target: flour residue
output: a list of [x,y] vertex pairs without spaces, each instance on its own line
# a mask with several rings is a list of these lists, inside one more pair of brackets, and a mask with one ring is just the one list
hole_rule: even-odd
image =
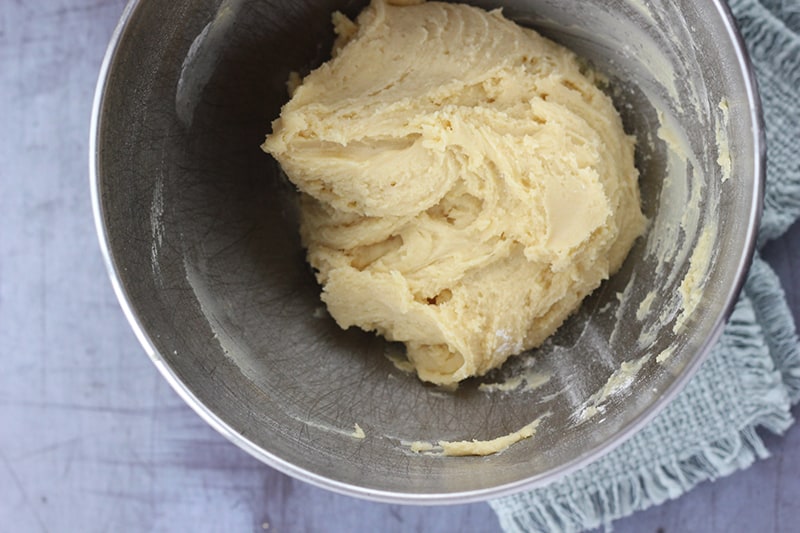
[[581,423],[604,411],[608,399],[628,389],[633,383],[639,372],[651,356],[649,354],[640,358],[629,361],[623,362],[620,367],[611,375],[603,386],[591,396],[587,400],[579,411],[574,416],[576,422]]
[[366,437],[366,434],[362,428],[358,423],[354,423],[350,428],[343,428],[323,423],[318,421],[308,420],[303,420],[297,419],[307,426],[330,433],[350,437],[355,439],[362,440]]
[[650,291],[640,303],[636,313],[636,317],[638,321],[643,321],[647,317],[650,312],[651,306],[654,301],[656,296],[656,292]]
[[[635,316],[643,325],[637,344],[638,349],[647,350],[657,340],[669,323],[678,317],[674,328],[675,332],[696,306],[701,296],[705,278],[713,259],[713,255],[718,199],[707,192],[706,180],[702,176],[704,168],[692,150],[686,133],[679,125],[675,117],[663,112],[658,112],[660,126],[657,132],[658,138],[664,141],[667,171],[659,203],[658,214],[652,222],[645,254],[655,265],[653,286],[675,288],[661,291],[649,291],[639,303]],[[657,316],[653,314],[652,306],[658,296]],[[680,278],[685,271],[688,262],[690,272],[689,277]]]
[[676,349],[677,348],[673,345],[660,352],[656,358],[657,363],[661,364],[665,362],[673,356]]
[[488,440],[477,440],[479,439],[455,441],[440,440],[435,443],[424,441],[401,442],[401,443],[414,453],[449,456],[485,456],[500,453],[516,443],[529,438],[533,436],[543,417],[539,417],[534,421],[511,433]]
[[367,436],[366,435],[364,431],[358,423],[354,423],[354,430],[350,435],[354,438],[359,439],[363,439]]
[[685,241],[685,235],[693,233],[696,228],[692,227],[692,221],[697,218],[686,213],[699,213],[699,206],[692,203],[698,199],[701,183],[690,184],[690,165],[693,158],[688,140],[673,117],[662,112],[658,113],[660,125],[657,132],[658,137],[666,144],[666,173],[660,197],[657,215],[652,222],[645,251],[646,257],[657,261],[655,274],[659,285],[670,286],[678,275],[672,265],[683,263],[689,254],[689,247]]
[[703,291],[714,256],[715,249],[714,245],[716,234],[716,225],[711,223],[701,234],[694,248],[690,261],[690,266],[680,286],[680,293],[684,307],[673,325],[673,332],[678,333],[685,325],[687,320],[695,311],[702,298]]
[[225,45],[229,42],[229,34],[234,27],[235,19],[242,6],[242,0],[223,0],[215,16],[196,37],[190,46],[182,65],[176,89],[175,104],[176,115],[185,128],[189,128],[192,123],[195,110],[202,100],[202,93],[214,73]]
[[155,180],[150,211],[151,241],[151,268],[155,279],[158,284],[162,284],[162,279],[160,265],[160,251],[163,244],[164,229],[163,220],[164,211],[163,176],[161,176]]
[[718,106],[720,113],[716,119],[715,130],[715,134],[718,153],[717,162],[721,171],[721,180],[723,183],[731,177],[732,169],[731,156],[727,130],[729,121],[729,108],[727,99],[723,97]]
[[521,339],[518,339],[513,336],[509,330],[500,329],[495,332],[495,336],[497,341],[497,346],[494,351],[499,354],[506,353],[519,353],[523,351],[524,347]]

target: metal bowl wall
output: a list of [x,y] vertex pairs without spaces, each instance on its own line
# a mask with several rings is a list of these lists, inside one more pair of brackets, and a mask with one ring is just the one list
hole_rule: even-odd
[[[363,1],[140,1],[129,4],[107,54],[97,91],[92,136],[92,166],[96,221],[113,282],[123,307],[146,351],[170,383],[203,418],[238,445],[279,470],[331,489],[377,500],[425,503],[462,502],[497,496],[554,479],[612,449],[663,408],[692,375],[721,331],[747,270],[760,209],[764,151],[757,94],[743,47],[723,2],[681,2],[650,8],[635,2],[533,1],[473,2],[487,8],[503,5],[505,14],[576,50],[609,75],[626,128],[638,138],[637,158],[645,213],[654,221],[648,234],[638,242],[621,272],[602,286],[544,347],[513,359],[491,377],[466,381],[454,392],[441,391],[397,369],[384,355],[395,348],[369,333],[340,330],[321,309],[320,294],[299,242],[291,190],[274,161],[258,148],[287,97],[285,82],[291,70],[307,71],[325,59],[333,37],[329,16],[336,8],[355,15]],[[670,177],[669,147],[656,134],[662,120],[656,110],[663,110],[685,138],[693,160],[684,167],[687,191],[698,189],[703,209],[697,226],[674,237],[693,243],[708,225],[716,225],[715,256],[700,306],[678,335],[666,325],[649,347],[636,344],[655,318],[637,319],[632,315],[649,290],[658,292],[654,310],[675,294],[690,262],[687,256],[663,263],[670,276],[657,277],[647,247],[660,228],[679,225],[680,209],[665,209],[686,200],[664,184]],[[407,441],[489,439],[514,431],[547,413],[534,437],[485,458],[420,455],[409,451]],[[628,389],[610,400],[601,415],[576,424],[575,413],[624,361],[669,349],[675,352],[664,364],[651,357]],[[490,393],[478,388],[481,382],[501,380],[527,364],[551,378],[535,390]],[[719,103],[725,99],[731,108],[725,129],[731,160],[731,177],[724,182],[714,142]],[[617,292],[630,291],[630,308],[620,309]],[[366,439],[351,437],[356,422],[365,430]]]

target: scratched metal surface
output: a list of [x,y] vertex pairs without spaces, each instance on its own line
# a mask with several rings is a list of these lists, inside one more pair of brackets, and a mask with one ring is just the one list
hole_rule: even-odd
[[[423,508],[365,502],[330,493],[293,480],[255,461],[209,428],[170,389],[141,350],[124,319],[110,287],[97,246],[89,202],[86,154],[91,96],[102,55],[124,1],[39,0],[25,3],[4,1],[0,15],[0,103],[5,125],[0,134],[0,352],[4,360],[0,377],[0,531],[297,531],[499,531],[495,518],[486,504]],[[793,531],[800,513],[800,429],[794,426],[784,438],[767,437],[773,457],[731,477],[703,485],[679,499],[618,522],[616,531]],[[800,311],[800,225],[795,225],[786,237],[768,247],[766,255],[783,278],[796,318]]]

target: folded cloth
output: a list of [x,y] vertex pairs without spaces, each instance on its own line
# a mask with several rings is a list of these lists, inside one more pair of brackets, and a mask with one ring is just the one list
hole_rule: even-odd
[[[769,454],[755,429],[760,427],[782,434],[793,422],[789,408],[800,399],[800,342],[779,280],[768,264],[756,254],[748,279],[724,333],[697,374],[669,406],[638,433],[601,459],[547,486],[489,502],[506,532],[557,531],[579,531],[609,524],[614,520],[681,495],[702,481],[715,479],[746,467]],[[796,154],[800,140],[800,3],[795,0],[729,0],[730,5],[749,50],[759,86],[764,112],[767,140],[767,175],[764,212],[758,238],[761,245],[781,235],[800,216],[800,158]]]

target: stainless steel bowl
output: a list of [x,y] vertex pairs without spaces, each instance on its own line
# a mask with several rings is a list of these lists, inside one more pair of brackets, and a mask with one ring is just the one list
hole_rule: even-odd
[[[208,423],[251,454],[288,474],[333,490],[376,500],[423,503],[463,502],[497,496],[551,481],[610,451],[657,414],[693,375],[723,328],[748,268],[760,211],[764,153],[759,103],[746,53],[724,2],[569,1],[473,1],[487,9],[503,5],[505,14],[569,46],[608,74],[627,129],[639,139],[637,154],[645,212],[653,221],[648,235],[637,244],[621,272],[601,287],[543,348],[514,359],[493,376],[468,382],[449,394],[396,369],[385,356],[388,346],[370,333],[340,330],[320,309],[319,292],[300,247],[287,186],[276,163],[258,148],[286,97],[285,81],[291,70],[307,70],[324,59],[332,39],[330,13],[337,8],[354,15],[364,2],[325,0],[294,2],[227,0],[157,2],[141,0],[128,5],[105,58],[96,95],[92,133],[91,166],[96,224],[113,283],[123,308],[145,350],[171,385]],[[489,439],[513,431],[547,413],[534,437],[486,458],[415,455],[404,443],[414,440]],[[713,255],[699,307],[677,334],[673,331],[680,304],[680,284],[689,268],[693,243],[713,228]],[[606,401],[599,414],[580,423],[578,413],[625,360],[647,361],[630,385]],[[551,379],[535,390],[492,394],[478,388],[481,382],[499,380],[530,365]],[[669,310],[666,318],[634,316],[649,292],[654,292],[653,310]],[[681,252],[652,255],[657,239]],[[367,434],[361,441],[349,435],[357,422]],[[656,362],[655,353],[673,353],[666,362]],[[726,152],[730,158],[729,177],[722,163]],[[728,102],[727,118],[717,105]],[[694,220],[686,205],[695,202]]]

